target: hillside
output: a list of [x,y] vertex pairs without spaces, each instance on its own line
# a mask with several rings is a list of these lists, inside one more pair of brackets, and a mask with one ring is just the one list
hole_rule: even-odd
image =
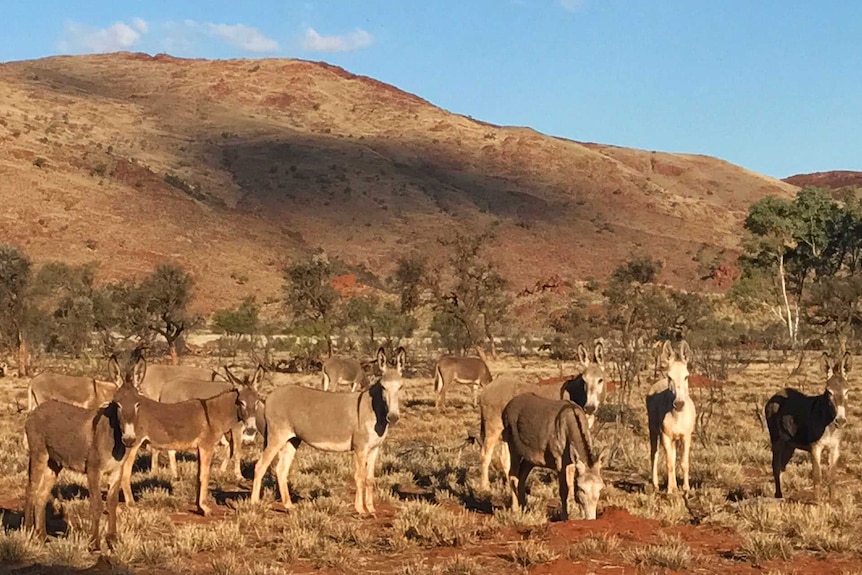
[[784,178],[783,181],[792,185],[800,187],[812,186],[817,187],[833,189],[856,188],[862,188],[862,172],[856,171],[828,171],[805,174],[800,174]]
[[766,194],[790,195],[796,187],[710,157],[652,152],[551,138],[526,128],[498,127],[453,114],[391,86],[321,63],[282,59],[211,61],[123,53],[59,58],[0,64],[0,239],[22,246],[35,260],[100,261],[102,280],[143,274],[158,262],[173,261],[192,269],[198,283],[198,307],[203,311],[233,303],[250,292],[264,300],[279,295],[282,266],[292,258],[321,249],[370,282],[389,273],[397,255],[416,249],[440,258],[436,239],[457,230],[481,230],[496,222],[500,241],[492,253],[519,291],[555,274],[566,280],[605,275],[632,252],[649,252],[667,262],[661,279],[685,287],[709,287],[697,277],[695,255],[705,247],[733,258],[747,205]]

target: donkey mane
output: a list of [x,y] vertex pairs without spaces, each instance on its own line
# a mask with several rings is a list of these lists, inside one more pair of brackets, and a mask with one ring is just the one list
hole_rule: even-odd
[[587,466],[591,467],[596,463],[596,458],[593,452],[591,437],[588,428],[585,432],[581,418],[578,413],[578,409],[575,404],[570,404],[563,407],[558,414],[559,418],[565,410],[571,410],[577,423],[578,429],[582,437],[588,439],[583,443],[587,460]]

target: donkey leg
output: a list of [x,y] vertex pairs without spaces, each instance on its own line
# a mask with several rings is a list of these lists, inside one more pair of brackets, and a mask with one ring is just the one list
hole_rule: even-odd
[[367,470],[368,452],[367,447],[358,447],[355,451],[355,472],[354,477],[356,490],[354,506],[357,513],[363,515],[365,511],[364,504],[364,497],[365,483],[367,475]]
[[51,495],[51,491],[57,480],[58,471],[52,469],[45,474],[39,486],[39,491],[35,499],[36,531],[43,540],[47,538],[46,515],[46,507]]
[[475,382],[472,386],[472,399],[473,407],[477,407],[478,405],[478,400],[479,384]]
[[518,485],[517,494],[521,508],[526,507],[526,480],[533,466],[528,462],[523,459],[520,463],[518,471]]
[[94,466],[89,468],[87,474],[90,503],[90,509],[91,531],[89,546],[91,550],[100,550],[100,523],[102,512],[101,477],[102,473],[102,469],[95,469]]
[[284,439],[276,442],[273,438],[267,438],[267,444],[256,464],[250,499],[253,504],[258,502],[260,498],[263,478],[272,462],[281,450],[288,439]]
[[117,509],[119,501],[119,494],[121,483],[121,478],[122,468],[118,468],[111,473],[109,483],[109,487],[107,495],[108,526],[106,536],[106,541],[110,549],[113,548],[117,538]]
[[664,448],[666,457],[667,471],[668,480],[667,489],[667,493],[673,493],[677,490],[676,473],[676,443],[669,435],[662,433],[662,444]]
[[170,470],[171,475],[174,480],[178,480],[178,470],[176,456],[176,450],[168,450],[168,454]]
[[47,462],[47,458],[36,458],[31,456],[29,464],[28,479],[25,495],[24,516],[24,528],[33,528],[35,525],[35,513],[37,509],[34,502],[41,491],[41,484],[48,469]]
[[150,460],[150,472],[152,473],[157,471],[158,469],[159,450],[150,446],[151,459]]
[[568,509],[569,487],[570,485],[568,476],[570,468],[574,468],[573,464],[564,466],[559,472],[558,476],[559,494],[561,502],[561,509],[560,514],[561,520],[565,521],[568,520]]
[[214,445],[210,446],[198,447],[198,490],[197,503],[198,511],[204,516],[209,515],[212,511],[207,502],[209,495],[208,487],[209,483],[210,467]]
[[294,507],[289,492],[287,480],[290,468],[298,447],[298,443],[291,440],[286,443],[278,455],[278,459],[275,465],[275,470],[278,488],[282,503],[288,510]]
[[683,476],[683,491],[690,491],[689,472],[689,460],[692,434],[687,434],[683,436],[682,445],[681,464]]
[[[483,438],[481,456],[481,474],[480,485],[482,489],[487,490],[490,488],[489,473],[495,447],[500,438],[500,433],[496,429],[492,430],[486,430],[485,437]],[[509,471],[505,467],[503,471]]]
[[812,475],[814,487],[814,495],[815,499],[820,499],[822,489],[822,458],[823,446],[814,444],[811,449],[811,456],[813,468],[812,471]]
[[657,491],[659,487],[658,468],[658,461],[657,454],[658,456],[659,433],[651,429],[650,432],[650,460],[652,479],[652,484]]
[[780,476],[792,456],[794,450],[788,446],[780,442],[773,442],[772,447],[773,458],[772,459],[773,475],[775,486],[775,498],[779,499],[783,498]]
[[376,514],[373,500],[373,495],[375,484],[375,469],[376,461],[380,448],[378,446],[368,451],[366,463],[366,476],[364,484],[364,507],[366,512],[372,515]]
[[511,458],[509,448],[507,443],[504,441],[500,443],[500,452],[499,457],[500,463],[504,473],[508,473],[509,469],[511,465]]
[[135,503],[131,487],[131,479],[132,469],[138,452],[143,442],[136,442],[136,444],[127,450],[122,462],[120,479],[126,507],[134,507]]
[[507,474],[507,482],[510,488],[511,502],[511,510],[517,512],[521,510],[520,501],[518,497],[518,492],[520,487],[519,482],[519,476],[518,472],[520,465],[520,461],[519,459],[515,461],[510,461],[510,465]]

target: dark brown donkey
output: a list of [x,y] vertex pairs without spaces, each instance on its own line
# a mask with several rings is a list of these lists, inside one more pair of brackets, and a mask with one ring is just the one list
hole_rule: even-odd
[[846,400],[848,393],[846,374],[851,370],[851,357],[848,351],[835,362],[825,351],[819,361],[827,379],[824,392],[818,396],[809,396],[791,388],[787,388],[771,397],[765,405],[765,416],[770,436],[773,458],[772,463],[775,486],[775,498],[782,498],[780,475],[787,465],[796,449],[811,452],[815,497],[819,497],[822,480],[821,459],[824,449],[828,449],[829,463],[827,470],[827,478],[831,483],[839,456],[840,442],[843,428],[846,423]]
[[146,370],[146,362],[139,353],[133,351],[131,359],[120,366],[117,355],[112,356],[111,362],[123,376],[123,382],[108,405],[97,409],[87,409],[51,399],[39,405],[29,414],[25,423],[25,435],[29,448],[28,480],[24,509],[24,526],[34,528],[43,538],[47,536],[45,508],[60,471],[64,468],[87,474],[91,509],[91,546],[98,550],[100,544],[99,529],[102,512],[101,480],[103,475],[109,474],[107,542],[111,545],[116,537],[116,512],[122,463],[131,446],[135,444],[139,396],[135,388],[142,380]]
[[121,481],[124,489],[130,489],[130,477],[136,454],[144,442],[149,442],[154,449],[175,450],[197,450],[198,460],[197,508],[201,514],[207,515],[211,510],[207,503],[210,466],[214,450],[223,436],[234,428],[238,422],[244,422],[247,430],[256,432],[255,413],[259,399],[256,391],[252,385],[244,385],[205,399],[193,399],[176,403],[162,403],[139,395],[138,421],[136,426],[137,439],[123,463]]

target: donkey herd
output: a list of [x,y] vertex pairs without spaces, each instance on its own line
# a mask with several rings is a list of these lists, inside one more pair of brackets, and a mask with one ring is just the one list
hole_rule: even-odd
[[[117,508],[121,489],[127,506],[135,505],[130,480],[137,453],[145,443],[152,451],[151,466],[158,465],[158,450],[168,450],[171,474],[177,478],[175,451],[197,451],[197,510],[205,516],[212,510],[208,503],[210,463],[218,446],[228,447],[221,470],[232,460],[234,473],[240,478],[241,447],[259,433],[264,439],[264,449],[255,466],[250,501],[259,501],[264,476],[272,465],[281,500],[286,509],[292,507],[287,479],[296,451],[303,442],[323,451],[355,453],[355,510],[360,514],[374,514],[374,475],[377,456],[390,428],[401,418],[399,398],[407,353],[400,347],[390,359],[382,347],[377,354],[377,373],[372,381],[356,359],[332,357],[322,365],[322,390],[293,384],[278,387],[264,399],[257,392],[264,369],[259,366],[251,376],[237,377],[227,366],[217,370],[147,364],[140,349],[115,353],[109,360],[110,382],[45,372],[30,381],[24,443],[30,453],[23,524],[46,538],[46,506],[59,472],[64,468],[86,474],[90,493],[91,545],[99,549],[103,475],[108,475],[106,540],[111,546],[117,538]],[[525,382],[513,377],[493,377],[483,358],[447,356],[439,358],[434,375],[437,408],[445,404],[445,392],[455,383],[472,385],[474,406],[479,407],[481,452],[480,486],[490,488],[489,471],[497,443],[502,439],[499,457],[511,494],[511,507],[516,510],[525,505],[527,476],[537,466],[557,472],[562,519],[568,519],[568,499],[571,492],[586,519],[594,519],[604,483],[600,474],[608,454],[596,450],[590,433],[607,389],[603,345],[598,342],[590,355],[583,343],[577,347],[581,373],[559,386]],[[772,445],[775,497],[782,497],[780,476],[796,448],[811,452],[815,493],[819,494],[823,481],[822,460],[824,449],[828,455],[827,478],[831,479],[838,459],[842,429],[846,423],[847,379],[852,363],[848,352],[836,360],[824,353],[820,361],[826,378],[824,393],[811,397],[789,387],[769,398],[763,410]],[[676,457],[679,444],[683,490],[689,490],[689,458],[697,411],[689,394],[690,346],[683,339],[675,350],[669,340],[657,345],[661,375],[646,395],[652,485],[659,488],[659,443],[664,449],[669,494],[677,490]],[[351,392],[332,393],[342,384],[351,385]]]

